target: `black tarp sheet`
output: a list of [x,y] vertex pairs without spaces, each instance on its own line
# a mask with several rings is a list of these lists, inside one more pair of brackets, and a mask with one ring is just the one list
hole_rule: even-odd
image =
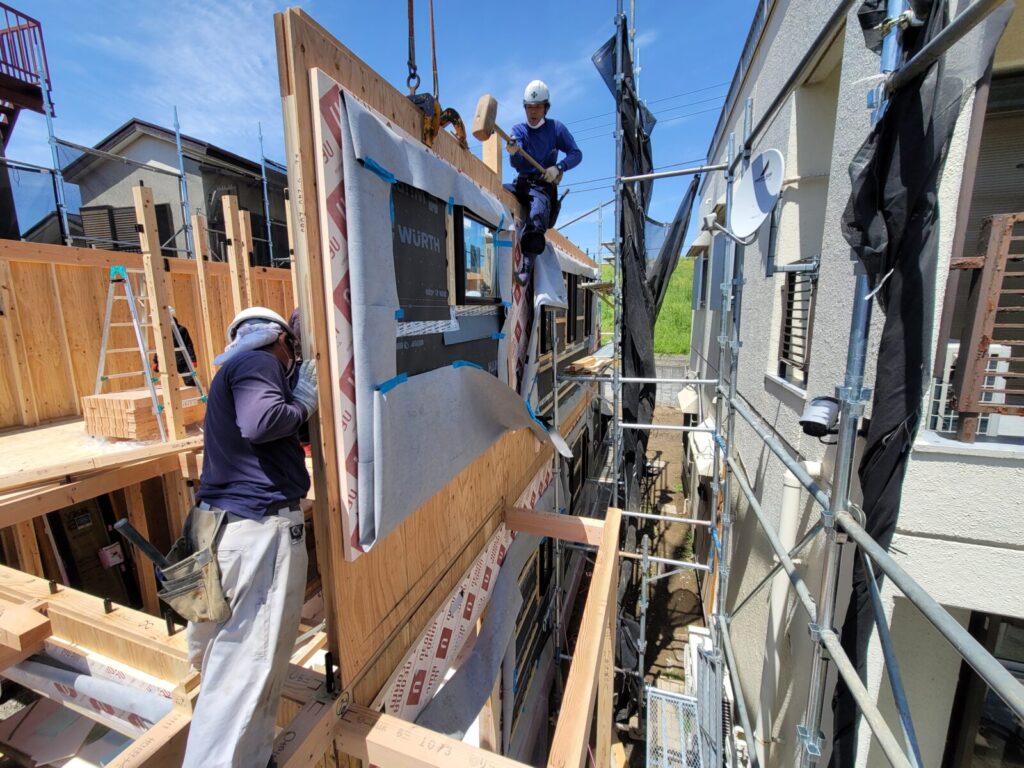
[[[907,461],[921,418],[923,396],[930,368],[939,230],[938,186],[955,125],[967,93],[984,73],[1013,7],[1008,3],[956,46],[937,65],[893,95],[883,117],[860,148],[850,166],[852,193],[842,221],[844,236],[867,271],[885,317],[878,356],[870,422],[859,468],[867,532],[884,547],[890,546],[898,516]],[[873,629],[872,607],[862,560],[855,558],[852,597],[842,629],[842,645],[864,680],[868,645]],[[855,765],[858,710],[848,688],[839,680],[833,700],[834,718],[833,743],[830,767],[851,768]],[[904,48],[910,56],[936,35],[947,22],[946,2],[935,2],[926,26],[904,34]],[[858,15],[867,20],[885,2],[867,0]],[[877,34],[865,29],[866,45],[875,47]]]

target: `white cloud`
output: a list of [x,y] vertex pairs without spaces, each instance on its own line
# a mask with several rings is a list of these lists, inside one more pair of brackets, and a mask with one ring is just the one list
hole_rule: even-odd
[[132,114],[170,128],[173,120],[173,106],[177,106],[182,132],[250,158],[258,155],[257,123],[262,123],[267,155],[283,159],[283,137],[272,13],[276,9],[270,0],[225,0],[215,3],[186,0],[165,5],[161,14],[139,14],[133,17],[133,27],[117,34],[85,34],[79,42],[107,60],[125,67],[130,73],[116,98],[129,106]]

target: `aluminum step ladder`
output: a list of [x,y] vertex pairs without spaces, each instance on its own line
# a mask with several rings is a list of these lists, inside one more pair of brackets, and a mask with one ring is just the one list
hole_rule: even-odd
[[[138,296],[133,289],[129,272],[141,272],[141,270],[129,270],[120,264],[110,267],[108,290],[94,394],[103,394],[104,383],[116,379],[142,377],[149,391],[162,442],[167,442],[166,427],[161,417],[164,407],[158,394],[156,385],[159,379],[151,371],[150,357],[155,351],[149,347],[147,329],[153,327],[153,322],[143,322],[140,316],[140,309],[146,309],[149,298],[145,291],[145,282],[141,281]],[[187,376],[192,379],[199,395],[182,402],[183,407],[206,401],[207,395],[186,347],[175,316],[173,307],[168,306],[168,315],[174,342],[174,351],[182,355],[188,370]],[[142,370],[107,374],[107,359],[109,355],[138,353],[142,366]],[[137,346],[118,348],[109,348],[110,330],[115,327],[132,327]],[[126,301],[130,316],[130,322],[112,322],[113,309],[117,301]]]

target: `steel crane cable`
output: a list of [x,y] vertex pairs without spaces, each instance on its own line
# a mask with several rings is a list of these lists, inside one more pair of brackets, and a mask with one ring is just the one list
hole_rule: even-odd
[[[415,52],[414,13],[414,0],[408,0],[408,68],[407,85],[411,95],[415,95],[417,89],[420,83],[420,78],[417,71]],[[435,71],[435,92],[436,90],[436,69]]]

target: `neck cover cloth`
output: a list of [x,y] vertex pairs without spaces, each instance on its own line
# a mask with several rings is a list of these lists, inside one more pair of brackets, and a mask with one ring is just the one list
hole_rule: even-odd
[[261,348],[276,341],[283,328],[275,323],[254,321],[243,324],[237,329],[235,339],[228,344],[224,351],[213,360],[216,365],[223,365],[240,353]]

